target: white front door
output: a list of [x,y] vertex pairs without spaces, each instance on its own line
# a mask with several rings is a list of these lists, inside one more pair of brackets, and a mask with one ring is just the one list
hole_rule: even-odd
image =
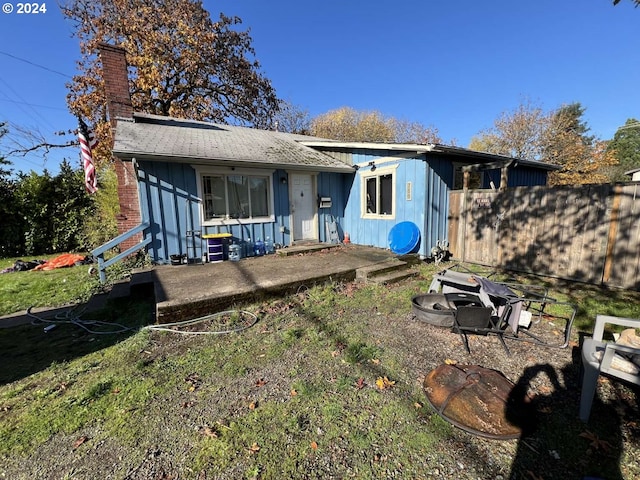
[[308,174],[289,174],[290,183],[291,209],[293,232],[293,241],[308,240],[318,240],[316,224],[316,203],[314,195],[314,191],[313,176]]

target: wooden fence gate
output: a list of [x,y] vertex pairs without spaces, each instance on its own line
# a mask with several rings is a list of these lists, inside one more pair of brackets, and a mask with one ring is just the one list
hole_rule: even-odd
[[502,191],[482,190],[453,191],[450,195],[449,230],[450,251],[457,260],[590,283],[636,290],[640,290],[640,183],[626,184],[549,187],[517,187]]

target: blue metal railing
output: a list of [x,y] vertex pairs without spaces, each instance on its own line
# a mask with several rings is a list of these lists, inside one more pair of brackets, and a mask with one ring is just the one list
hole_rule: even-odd
[[101,283],[106,283],[106,268],[116,263],[135,252],[143,248],[151,242],[151,238],[146,238],[141,242],[131,247],[106,261],[104,258],[104,253],[117,246],[124,241],[139,233],[141,233],[150,226],[150,222],[144,222],[129,231],[125,232],[106,243],[95,249],[91,252],[98,260],[98,272]]

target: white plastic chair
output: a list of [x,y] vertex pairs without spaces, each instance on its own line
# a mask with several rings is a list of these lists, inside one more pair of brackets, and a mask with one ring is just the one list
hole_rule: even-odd
[[[594,329],[593,337],[584,339],[582,349],[583,377],[579,417],[584,422],[588,421],[599,375],[604,374],[640,386],[640,375],[627,373],[612,367],[612,362],[616,353],[629,354],[640,354],[640,349],[603,341],[604,329],[606,324],[617,325],[632,328],[640,328],[640,319],[623,318],[605,315],[597,315]],[[601,360],[596,356],[597,352],[603,352]]]

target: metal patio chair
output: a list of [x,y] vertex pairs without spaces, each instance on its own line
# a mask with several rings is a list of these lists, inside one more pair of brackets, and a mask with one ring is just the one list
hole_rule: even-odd
[[479,288],[478,282],[475,278],[484,278],[494,283],[505,286],[515,291],[519,296],[539,299],[543,299],[548,296],[548,290],[544,285],[526,284],[514,281],[505,281],[497,280],[494,276],[498,273],[494,270],[484,268],[482,273],[473,271],[461,264],[456,264],[435,274],[430,285],[429,291],[436,293],[441,291],[446,294],[449,291],[460,292],[458,291],[478,292]]
[[[529,342],[541,346],[563,348],[568,345],[572,326],[576,312],[575,306],[566,302],[560,302],[548,296],[546,288],[541,286],[499,282],[471,273],[446,270],[435,275],[430,287],[432,293],[443,293],[454,313],[454,323],[452,330],[460,335],[467,352],[470,352],[467,334],[497,335],[506,352],[510,353],[505,339],[509,339]],[[455,295],[461,294],[471,296],[476,299],[474,306],[457,302]],[[562,324],[563,333],[557,334],[557,324]]]
[[603,374],[610,377],[628,382],[635,385],[640,385],[640,374],[629,373],[614,367],[614,360],[617,355],[627,356],[632,355],[640,355],[640,348],[634,348],[605,341],[604,336],[605,325],[609,324],[632,328],[640,328],[640,319],[623,318],[605,315],[597,315],[592,338],[585,338],[582,347],[582,359],[583,373],[579,417],[584,422],[588,422],[599,375]]

